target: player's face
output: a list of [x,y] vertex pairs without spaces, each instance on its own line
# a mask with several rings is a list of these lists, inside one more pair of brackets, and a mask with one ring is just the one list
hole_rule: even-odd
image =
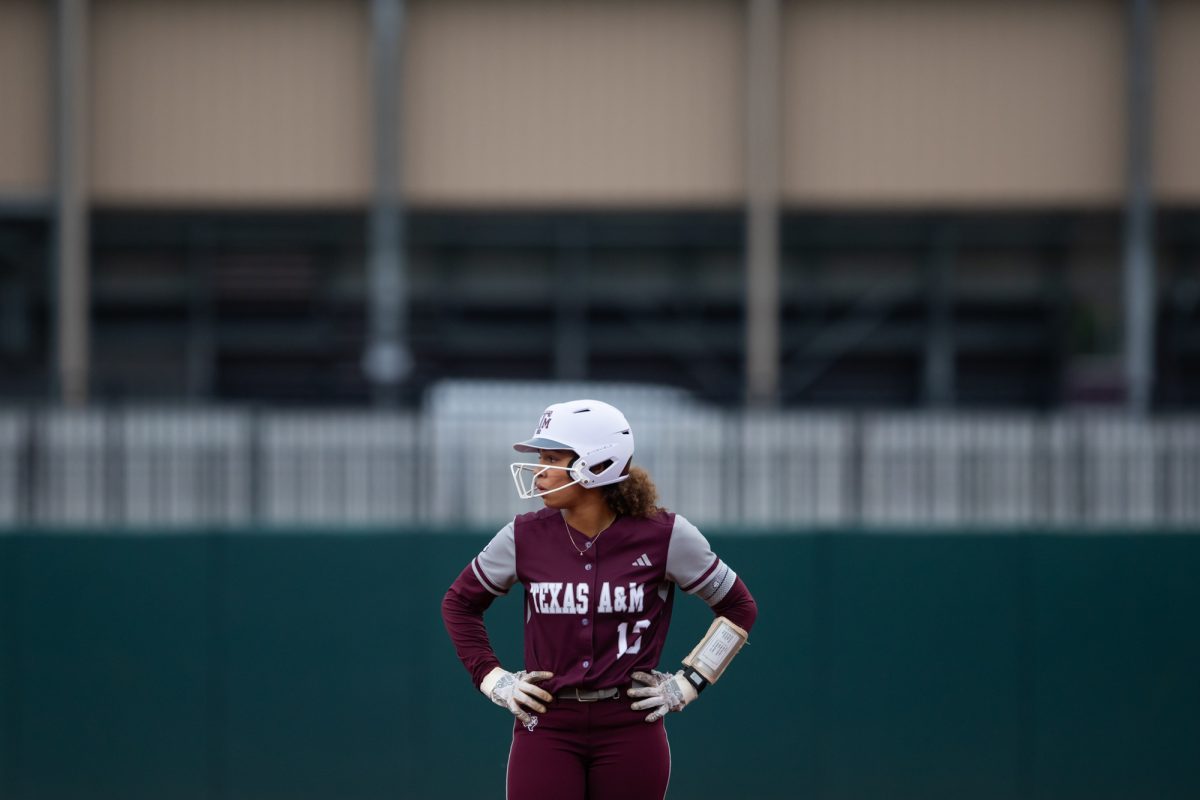
[[[566,469],[547,469],[535,478],[535,486],[538,492],[549,492],[572,482],[572,478]],[[578,498],[577,493],[584,490],[577,484],[546,495],[541,498],[546,506],[554,508],[569,508]],[[568,468],[577,455],[571,450],[540,450],[538,461],[539,465]]]

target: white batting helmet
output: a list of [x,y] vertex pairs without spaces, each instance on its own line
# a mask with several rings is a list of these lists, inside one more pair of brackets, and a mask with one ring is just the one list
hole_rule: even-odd
[[[541,496],[577,483],[587,489],[621,482],[628,477],[626,471],[634,451],[634,440],[628,421],[618,409],[604,402],[586,399],[554,404],[545,409],[531,438],[513,445],[518,452],[533,453],[543,449],[574,451],[578,457],[566,468],[524,463],[513,463],[511,469],[519,494],[527,499]],[[534,485],[536,477],[547,469],[565,469],[573,479],[570,483],[547,492],[537,492]]]

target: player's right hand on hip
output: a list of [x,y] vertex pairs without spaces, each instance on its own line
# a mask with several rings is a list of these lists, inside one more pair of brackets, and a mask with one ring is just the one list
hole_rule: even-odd
[[527,672],[523,670],[513,673],[496,667],[484,678],[479,687],[481,692],[497,705],[507,709],[520,720],[523,725],[530,726],[533,721],[526,709],[542,713],[546,713],[546,708],[542,703],[549,703],[555,698],[549,693],[535,684],[553,677],[553,673],[544,671]]

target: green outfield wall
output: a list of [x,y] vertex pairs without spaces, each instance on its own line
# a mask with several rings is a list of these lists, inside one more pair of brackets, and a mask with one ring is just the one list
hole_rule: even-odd
[[[1200,534],[912,534],[831,532],[710,537],[719,553],[745,578],[760,604],[759,624],[729,674],[684,713],[668,718],[674,765],[669,798],[1055,798],[1200,798]],[[491,533],[245,533],[141,534],[0,533],[0,796],[6,800],[152,799],[327,800],[502,797],[511,720],[474,691],[442,628],[438,606],[447,586]],[[487,621],[504,664],[519,665],[521,600],[511,595],[494,604]],[[667,650],[673,665],[705,630],[710,613],[698,600],[680,597]]]

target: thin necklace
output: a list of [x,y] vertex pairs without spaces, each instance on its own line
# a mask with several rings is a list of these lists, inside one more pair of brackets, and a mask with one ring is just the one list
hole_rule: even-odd
[[582,549],[576,544],[571,533],[570,528],[565,519],[565,515],[562,517],[565,529],[572,546],[578,553],[581,556],[592,547],[602,533],[606,531],[616,520],[618,515],[615,512],[611,520],[593,537],[589,538]]

